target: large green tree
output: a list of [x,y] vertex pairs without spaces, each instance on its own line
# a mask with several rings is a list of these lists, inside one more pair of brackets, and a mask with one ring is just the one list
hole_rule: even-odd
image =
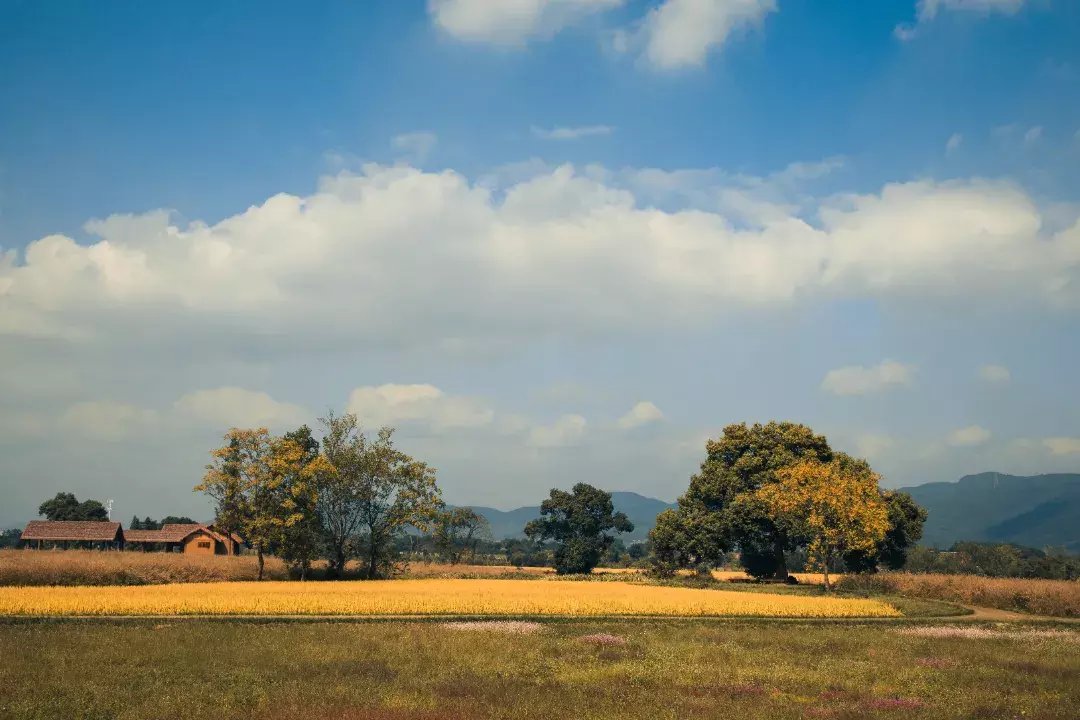
[[311,429],[306,424],[284,435],[284,441],[294,444],[299,453],[296,464],[286,472],[284,492],[294,505],[294,522],[283,527],[279,554],[302,580],[307,580],[313,561],[322,556],[325,535],[317,509],[318,491],[324,477],[332,472],[327,461],[320,454],[320,443],[313,436]]
[[789,422],[771,422],[749,426],[744,423],[728,425],[718,439],[707,441],[705,459],[673,514],[665,517],[660,532],[653,530],[652,539],[663,564],[682,566],[718,565],[723,562],[725,552],[737,546],[743,566],[754,576],[786,579],[787,572],[784,554],[803,543],[798,526],[773,512],[757,493],[762,487],[779,482],[778,472],[805,460],[832,461],[833,453],[825,437],[815,433],[807,426]]
[[578,483],[570,493],[552,488],[549,498],[541,504],[541,517],[528,523],[525,528],[526,535],[533,541],[553,540],[558,544],[553,558],[557,574],[589,573],[599,562],[603,554],[613,544],[614,538],[609,532],[633,532],[633,525],[624,513],[614,511],[611,494],[584,483]]
[[87,500],[80,503],[72,493],[59,492],[54,498],[45,501],[39,507],[38,513],[52,521],[104,521],[108,519],[108,513],[103,504],[96,500]]

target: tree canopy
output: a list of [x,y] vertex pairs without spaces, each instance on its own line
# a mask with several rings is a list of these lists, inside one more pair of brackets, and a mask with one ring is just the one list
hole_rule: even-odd
[[608,531],[633,532],[633,525],[623,512],[614,512],[611,494],[584,483],[578,483],[570,493],[552,488],[549,498],[541,504],[541,518],[529,522],[525,528],[526,536],[535,541],[554,540],[558,544],[554,554],[555,569],[558,574],[588,573],[598,564],[603,554],[611,545],[615,538]]
[[102,503],[96,500],[78,501],[74,494],[65,492],[58,492],[54,498],[47,500],[40,505],[38,510],[39,514],[51,521],[108,521],[108,512]]

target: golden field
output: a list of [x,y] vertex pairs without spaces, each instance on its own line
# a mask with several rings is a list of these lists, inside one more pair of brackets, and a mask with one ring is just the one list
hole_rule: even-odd
[[174,616],[178,615],[247,616],[401,616],[665,616],[696,617],[719,616],[811,618],[899,617],[897,609],[878,600],[757,593],[671,587],[619,582],[458,579],[405,579],[388,581],[299,583],[293,582],[191,583],[187,584],[123,587],[0,587],[0,616]]
[[841,589],[860,593],[900,595],[974,605],[1039,615],[1073,618],[1080,618],[1080,580],[1053,580],[1018,578],[994,578],[971,575],[917,574],[898,572],[890,572],[865,576],[851,575],[838,585]]

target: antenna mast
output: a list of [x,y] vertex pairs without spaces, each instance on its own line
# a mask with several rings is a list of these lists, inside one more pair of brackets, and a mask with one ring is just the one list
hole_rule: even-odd
[[105,506],[106,511],[108,520],[111,521],[111,514],[114,500],[110,498],[106,501]]

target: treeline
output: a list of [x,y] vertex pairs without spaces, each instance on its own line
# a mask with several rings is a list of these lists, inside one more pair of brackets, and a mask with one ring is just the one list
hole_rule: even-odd
[[1064,580],[1080,580],[1080,557],[1055,549],[1042,550],[1010,544],[959,542],[946,551],[922,547],[915,548],[910,552],[903,569],[910,573],[966,574],[1002,578],[1030,578]]

